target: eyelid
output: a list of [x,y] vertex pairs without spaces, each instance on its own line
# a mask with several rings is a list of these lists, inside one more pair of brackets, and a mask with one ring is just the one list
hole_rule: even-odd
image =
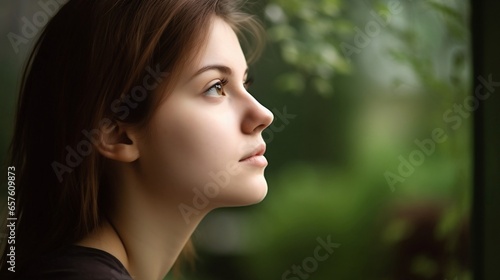
[[[224,87],[229,83],[229,79],[226,77],[222,78],[216,79],[214,83],[213,83],[205,90],[203,92],[204,95],[208,93],[211,90],[219,84],[221,85],[222,94],[219,96],[225,96],[226,94]],[[244,74],[246,74],[243,82],[243,85],[247,91],[254,82],[254,78],[247,73]]]
[[221,87],[222,93],[220,96],[225,96],[224,87],[225,86],[227,85],[228,81],[226,78],[221,78],[223,79],[218,79],[213,83],[205,90],[203,92],[204,96],[206,94],[212,89],[218,85],[222,86]]

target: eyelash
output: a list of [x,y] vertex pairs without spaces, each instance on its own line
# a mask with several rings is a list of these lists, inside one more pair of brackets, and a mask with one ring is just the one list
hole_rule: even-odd
[[[217,87],[219,87],[219,85],[222,92],[221,96],[225,96],[224,87],[225,86],[228,84],[228,80],[226,79],[222,79],[213,85],[204,92],[206,94],[212,90],[213,89],[217,90]],[[254,81],[253,77],[248,77],[244,82],[243,84],[245,88],[246,89],[248,90],[250,86],[254,83]]]
[[225,96],[224,87],[226,84],[227,86],[228,81],[227,79],[223,79],[221,80],[220,80],[205,91],[204,94],[210,93],[209,92],[213,89],[215,89],[217,92],[217,87],[219,87],[219,85],[222,92],[220,96]]
[[249,76],[244,83],[245,88],[248,90],[254,82],[254,78],[250,76]]

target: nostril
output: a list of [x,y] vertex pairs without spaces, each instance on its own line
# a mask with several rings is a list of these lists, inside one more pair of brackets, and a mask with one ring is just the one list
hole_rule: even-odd
[[254,132],[260,132],[266,129],[269,125],[262,124],[258,126],[254,129]]

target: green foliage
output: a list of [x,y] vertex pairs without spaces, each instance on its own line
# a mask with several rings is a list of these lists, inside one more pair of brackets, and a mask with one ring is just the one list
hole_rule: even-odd
[[[390,0],[360,1],[322,0],[267,0],[265,6],[265,17],[270,48],[261,61],[260,78],[252,91],[266,107],[280,109],[284,106],[298,117],[281,131],[277,132],[266,154],[271,164],[266,172],[269,183],[269,195],[261,204],[251,210],[247,229],[250,239],[248,243],[253,250],[241,267],[242,274],[252,279],[279,279],[286,270],[313,254],[317,238],[331,236],[333,241],[342,245],[312,274],[310,279],[391,279],[396,249],[418,228],[414,221],[396,215],[402,206],[414,206],[423,201],[434,200],[445,206],[434,229],[435,239],[444,241],[449,258],[445,268],[438,267],[433,259],[426,255],[407,255],[412,261],[411,270],[423,279],[441,269],[446,271],[447,279],[470,279],[470,274],[457,257],[456,252],[462,245],[458,233],[470,214],[471,160],[471,119],[465,119],[461,129],[453,130],[444,126],[442,114],[456,103],[462,103],[471,88],[470,36],[468,32],[467,1],[457,0],[398,1],[404,6],[401,14],[395,15],[393,21],[349,62],[342,52],[341,42],[352,42],[356,28],[362,29],[372,19],[370,12],[388,12]],[[415,147],[413,140],[427,138],[435,127],[444,127],[450,138],[436,148],[435,153],[427,157],[425,163],[392,193],[383,178],[383,171],[397,166],[397,155],[407,156]],[[13,104],[15,76],[9,66],[2,73],[3,80],[8,81],[11,94],[4,105]],[[12,118],[3,118],[1,127],[8,128]],[[1,143],[6,147],[8,136],[4,128]],[[200,276],[192,279],[215,279],[200,272]]]
[[[356,175],[352,170],[339,170],[330,166],[303,164],[295,164],[282,171],[279,176],[269,183],[273,187],[265,201],[256,211],[247,228],[251,237],[253,251],[248,262],[242,265],[251,265],[250,274],[252,279],[281,279],[283,273],[293,265],[300,265],[306,257],[312,257],[317,244],[316,239],[331,236],[331,241],[341,245],[323,262],[319,262],[318,269],[311,274],[311,279],[330,279],[334,275],[340,279],[361,279],[366,276],[367,270],[375,271],[389,264],[390,258],[378,259],[375,266],[371,259],[380,254],[386,254],[376,230],[377,210],[388,198],[384,192],[377,191],[373,184]],[[355,269],[362,266],[363,270]]]
[[336,73],[348,74],[351,70],[351,66],[339,51],[339,36],[350,33],[352,29],[351,23],[343,18],[341,13],[342,1],[333,0],[313,1],[292,1],[278,0],[270,3],[266,6],[266,17],[269,22],[268,35],[271,41],[279,47],[281,55],[284,61],[291,66],[289,70],[277,77],[277,84],[286,91],[294,93],[302,93],[306,85],[310,85],[317,92],[327,96],[334,91],[330,81]]
[[[299,94],[312,93],[331,100],[333,91],[338,96],[353,96],[358,107],[348,107],[356,118],[353,123],[345,112],[335,115],[349,126],[327,135],[308,129],[319,125],[333,127],[336,120],[324,118],[318,123],[303,124],[299,127],[290,126],[283,134],[303,137],[303,145],[297,149],[315,150],[324,137],[331,142],[346,135],[350,146],[333,147],[335,151],[345,150],[349,157],[345,162],[334,164],[334,160],[326,156],[314,163],[298,163],[291,154],[280,154],[288,164],[268,176],[270,189],[268,197],[253,213],[249,228],[253,251],[249,260],[252,279],[279,279],[286,270],[312,254],[316,237],[329,235],[342,246],[311,275],[311,279],[394,279],[397,250],[422,225],[402,214],[408,208],[425,212],[425,203],[430,202],[437,204],[435,226],[432,230],[433,242],[441,242],[447,258],[443,266],[435,256],[419,254],[399,256],[410,261],[407,272],[421,279],[434,279],[443,272],[449,278],[469,279],[470,272],[458,252],[464,247],[461,235],[470,216],[471,160],[470,143],[471,128],[470,119],[464,118],[461,128],[451,130],[443,120],[443,113],[464,101],[472,85],[467,10],[466,1],[400,1],[402,10],[350,63],[342,55],[340,43],[353,40],[355,26],[361,29],[372,19],[370,12],[388,12],[390,1],[364,1],[363,5],[345,1],[303,1],[270,0],[266,7],[269,36],[282,61],[285,65],[275,79],[272,92]],[[381,175],[387,168],[397,167],[397,155],[407,156],[415,149],[414,139],[429,138],[434,128],[444,128],[448,137],[447,141],[436,146],[436,152],[426,157],[425,162],[391,194]],[[302,107],[315,106],[312,98],[303,98]],[[296,123],[311,117],[299,114]],[[339,75],[349,83],[339,85]],[[286,105],[294,102],[282,97]]]

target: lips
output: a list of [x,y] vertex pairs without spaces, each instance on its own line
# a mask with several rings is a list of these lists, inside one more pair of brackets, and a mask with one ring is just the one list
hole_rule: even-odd
[[263,156],[266,150],[266,145],[264,144],[260,144],[251,152],[249,153],[241,159],[240,158],[240,162],[245,161],[247,161],[257,157]]

